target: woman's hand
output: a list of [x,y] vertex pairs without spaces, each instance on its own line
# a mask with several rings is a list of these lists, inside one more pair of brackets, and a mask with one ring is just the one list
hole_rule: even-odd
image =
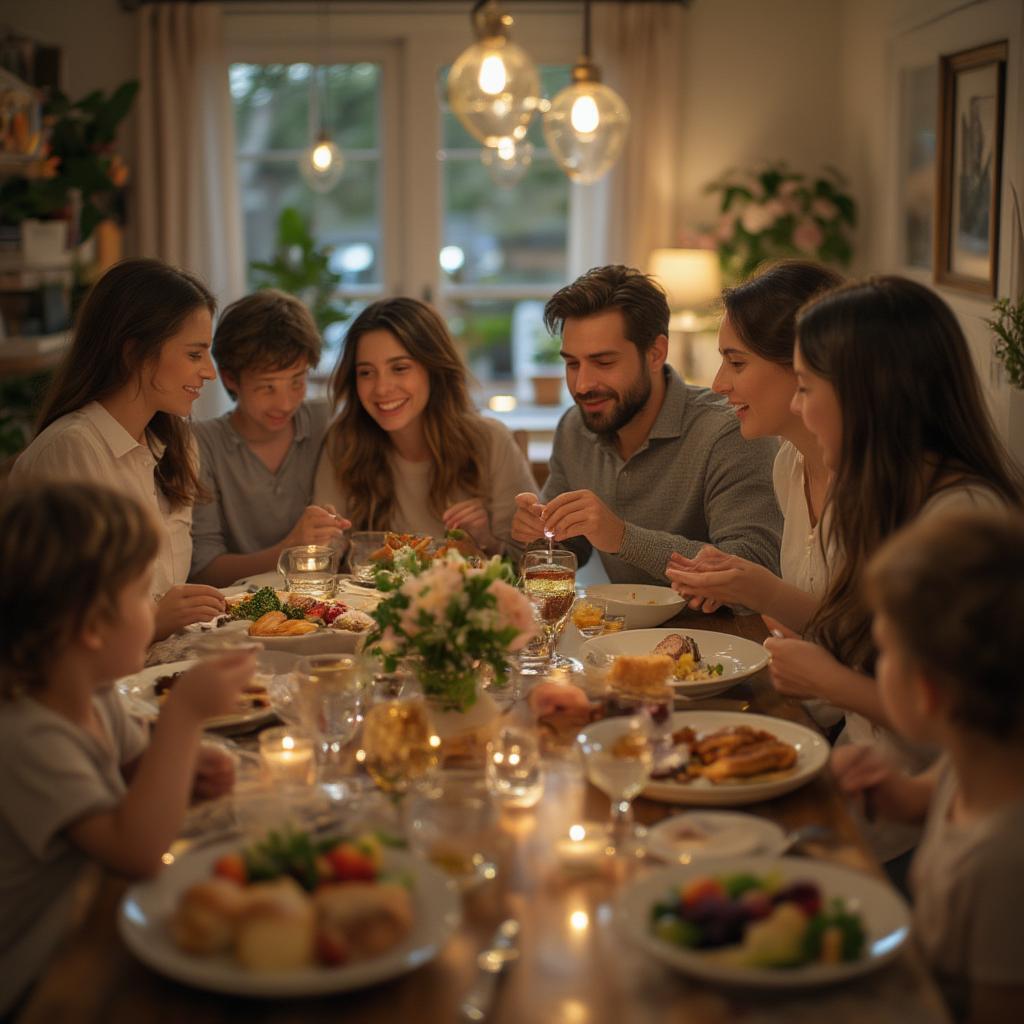
[[155,626],[155,639],[163,639],[193,623],[208,621],[223,613],[225,609],[225,600],[220,591],[213,587],[202,584],[184,584],[171,587],[157,603]]
[[804,640],[776,620],[762,616],[773,636],[763,641],[772,658],[769,668],[772,683],[776,690],[784,695],[801,699],[819,698],[830,699],[832,693],[827,681],[838,673],[849,671],[824,648],[817,644]]
[[491,530],[489,514],[482,500],[474,497],[452,505],[443,514],[443,520],[446,530],[462,529],[469,534],[482,551],[495,552],[502,546]]
[[673,589],[689,602],[691,608],[713,611],[723,604],[740,605],[759,611],[765,611],[778,578],[766,568],[742,558],[722,552],[710,545],[705,545],[694,559],[690,559],[678,553],[671,554],[665,575],[670,579]]

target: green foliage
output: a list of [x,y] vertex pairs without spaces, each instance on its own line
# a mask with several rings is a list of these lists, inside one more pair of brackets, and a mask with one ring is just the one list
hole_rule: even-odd
[[341,275],[331,270],[329,264],[332,249],[326,246],[318,247],[307,222],[299,211],[292,207],[285,207],[279,215],[275,257],[271,262],[253,261],[249,267],[256,275],[257,286],[263,288],[276,288],[295,295],[308,305],[321,335],[332,324],[346,320],[349,316],[346,307],[335,298],[342,279]]
[[993,306],[994,318],[984,321],[996,336],[994,347],[995,355],[1003,365],[1010,383],[1016,388],[1024,390],[1024,292],[1014,302],[1007,298],[999,299]]
[[562,361],[561,352],[561,342],[559,338],[551,337],[546,337],[538,341],[535,351],[534,356],[535,361],[540,364],[551,365],[560,365]]
[[56,175],[49,178],[13,178],[0,186],[0,222],[16,224],[27,218],[54,218],[68,209],[73,188],[79,190],[82,202],[79,229],[80,240],[86,240],[100,221],[109,217],[119,217],[123,186],[117,180],[123,172],[112,149],[118,126],[130,110],[138,89],[138,81],[122,83],[109,97],[101,90],[96,90],[77,102],[71,102],[63,93],[55,92],[44,107],[44,117],[50,125],[49,158],[56,161]]
[[765,260],[784,257],[808,257],[848,267],[853,254],[850,232],[856,224],[856,203],[846,191],[846,179],[834,168],[826,166],[821,175],[811,178],[778,162],[748,174],[728,173],[721,179],[708,185],[704,191],[720,196],[720,216],[715,232],[722,271],[727,281],[739,281],[748,276]]
[[42,396],[51,379],[51,373],[10,378],[0,381],[0,460],[16,455],[24,449],[31,439]]

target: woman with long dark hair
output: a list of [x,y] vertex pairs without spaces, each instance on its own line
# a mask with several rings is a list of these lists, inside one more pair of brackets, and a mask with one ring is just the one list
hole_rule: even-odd
[[509,541],[515,494],[536,489],[525,457],[504,425],[478,415],[470,401],[465,367],[440,316],[429,305],[410,298],[394,298],[370,304],[356,319],[347,332],[343,352],[331,379],[331,394],[340,411],[327,433],[314,484],[314,502],[331,504],[359,530],[389,530],[436,535],[457,527],[467,531],[485,553],[499,553]]
[[[824,541],[836,553],[827,591],[804,631],[805,640],[791,637],[765,641],[773,659],[771,673],[776,688],[790,696],[822,698],[846,710],[846,726],[840,740],[878,743],[913,770],[922,767],[928,756],[895,741],[873,678],[876,651],[871,632],[871,616],[862,593],[862,574],[868,561],[888,537],[913,519],[947,512],[1022,505],[1022,484],[991,424],[967,342],[953,312],[933,291],[910,280],[889,276],[843,286],[810,303],[798,316],[794,364],[799,385],[793,404],[820,445],[825,464],[832,474]],[[897,836],[892,845],[881,837],[875,849],[884,860],[907,850],[914,840]]]
[[212,587],[185,584],[190,565],[192,507],[199,491],[197,458],[187,419],[204,383],[216,377],[209,351],[216,300],[196,277],[153,259],[129,259],[116,264],[93,286],[79,312],[69,350],[44,399],[36,437],[18,459],[11,473],[12,481],[30,478],[102,482],[141,501],[152,512],[162,540],[152,582],[152,593],[158,599],[156,633],[161,638],[194,622],[211,618],[223,610],[223,597]]

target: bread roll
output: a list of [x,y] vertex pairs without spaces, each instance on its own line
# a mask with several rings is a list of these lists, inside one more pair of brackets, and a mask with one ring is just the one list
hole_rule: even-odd
[[289,970],[309,965],[314,962],[315,916],[312,902],[298,884],[288,876],[272,881],[250,885],[247,889],[247,903],[239,917],[235,946],[236,957],[241,965],[253,971]]
[[364,959],[380,955],[401,942],[411,930],[413,923],[413,906],[408,890],[399,884],[351,882],[320,887],[312,898],[316,909],[319,930],[341,940],[349,949],[353,959]]
[[233,944],[238,920],[248,901],[247,891],[236,883],[223,878],[212,878],[192,886],[183,893],[176,910],[170,921],[171,936],[178,947],[187,952],[202,955],[213,954],[227,949]]

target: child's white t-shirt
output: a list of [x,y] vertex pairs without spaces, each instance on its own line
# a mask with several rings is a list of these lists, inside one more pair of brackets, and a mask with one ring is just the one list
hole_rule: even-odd
[[950,808],[958,787],[952,766],[947,762],[942,769],[924,830],[909,874],[914,903],[914,932],[957,1020],[969,1015],[968,997],[971,985],[1019,985],[1024,983],[1024,948],[1019,937],[1024,914],[1024,800],[1010,805],[978,821],[963,825],[949,822]]
[[126,792],[120,768],[135,759],[148,744],[145,727],[126,713],[120,699],[112,689],[93,698],[109,739],[109,747],[67,719],[26,695],[0,705],[0,947],[0,1013],[1,1017],[44,966],[67,927],[77,879],[88,858],[69,841],[63,829],[86,815],[116,807]]

